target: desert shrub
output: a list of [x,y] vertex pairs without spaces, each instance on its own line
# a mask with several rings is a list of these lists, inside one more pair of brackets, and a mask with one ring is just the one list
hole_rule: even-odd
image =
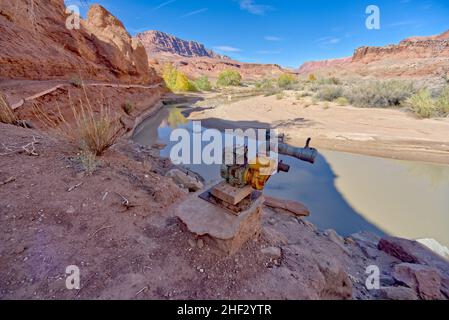
[[239,86],[241,85],[242,77],[239,72],[238,72],[234,70],[225,70],[220,73],[218,77],[217,84],[219,86]]
[[277,81],[280,88],[286,88],[297,82],[297,78],[294,75],[285,73],[285,74],[280,75]]
[[414,94],[415,90],[412,83],[398,80],[391,80],[387,81],[381,81],[363,82],[347,88],[344,95],[352,105],[359,107],[378,107],[382,108],[389,107],[395,107],[399,106]]
[[315,82],[317,79],[315,75],[313,74],[309,74],[308,77],[308,81],[313,82]]
[[276,99],[278,100],[282,100],[285,96],[283,92],[280,92],[276,94]]
[[72,77],[69,81],[70,84],[78,88],[81,88],[83,84],[83,82],[81,78],[79,77],[76,76]]
[[268,79],[263,79],[259,81],[255,84],[255,86],[256,88],[264,91],[269,90],[273,90],[275,87],[273,81],[274,80]]
[[319,100],[326,101],[333,101],[343,95],[343,89],[341,86],[331,85],[326,85],[319,89],[317,93],[316,92],[316,96]]
[[436,111],[436,106],[428,89],[422,89],[417,93],[412,96],[405,101],[404,105],[410,108],[414,113],[423,118],[428,118],[434,115]]
[[319,84],[324,85],[341,85],[342,83],[338,78],[334,77],[329,77],[331,78],[323,78],[317,81]]
[[17,118],[14,112],[8,104],[5,97],[0,93],[0,122],[10,124],[15,124],[17,120]]
[[203,91],[210,91],[212,90],[212,86],[207,76],[202,76],[195,80],[194,84],[198,90]]
[[335,103],[336,103],[341,106],[345,106],[349,105],[349,102],[347,98],[345,97],[337,97],[339,98],[335,99]]
[[82,151],[79,156],[78,161],[79,161],[83,171],[88,175],[90,175],[94,173],[97,168],[99,164],[99,162],[97,159],[96,155],[90,151]]
[[444,116],[445,116],[449,115],[449,86],[446,86],[442,91],[439,97],[436,102],[437,112],[438,110],[439,115]]
[[163,70],[163,78],[167,87],[174,92],[183,92],[194,91],[196,90],[195,86],[188,78],[185,74],[177,70],[173,65],[168,63],[169,64],[164,65]]
[[134,109],[134,104],[130,101],[128,100],[124,102],[121,106],[124,112],[128,115],[130,115]]

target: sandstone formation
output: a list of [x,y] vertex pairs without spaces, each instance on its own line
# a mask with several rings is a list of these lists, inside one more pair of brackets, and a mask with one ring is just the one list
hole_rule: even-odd
[[303,204],[296,201],[286,200],[275,198],[276,197],[265,196],[265,200],[264,205],[272,208],[276,210],[277,209],[285,211],[294,215],[295,216],[309,216],[310,212]]
[[380,240],[378,246],[379,249],[398,259],[404,263],[395,265],[393,272],[393,276],[395,280],[408,286],[416,291],[422,299],[438,299],[449,298],[449,261],[435,253],[423,245],[415,241],[388,236]]
[[194,192],[201,190],[204,187],[202,182],[197,179],[197,177],[191,176],[185,173],[178,169],[173,169],[168,172],[167,171],[166,177],[168,177],[172,179],[176,184],[182,188],[188,189],[189,191]]
[[432,300],[441,299],[442,295],[440,291],[441,285],[441,278],[437,269],[428,266],[416,264],[403,263],[395,266],[393,272],[394,279],[401,283],[403,283],[409,287],[417,291],[420,297],[425,300]]
[[155,74],[149,71],[147,64],[147,57],[142,46],[132,39],[119,21],[103,8],[97,5],[93,6],[89,12],[87,21],[81,21],[80,28],[70,30],[65,26],[68,16],[63,0],[36,1],[16,0],[3,0],[0,5],[0,26],[2,31],[0,35],[0,77],[40,80],[81,77],[85,79],[115,81],[125,81],[129,83],[146,83],[157,80]]
[[196,57],[204,57],[222,59],[230,59],[225,56],[220,55],[211,50],[205,48],[203,44],[193,41],[187,41],[160,31],[150,30],[145,32],[137,34],[136,38],[143,43],[149,56],[154,56],[163,53],[167,53],[191,58]]
[[380,47],[368,47],[366,46],[356,49],[352,57],[348,58],[320,61],[318,62],[307,62],[299,68],[299,72],[303,74],[314,73],[325,76],[371,76],[383,78],[386,77],[433,77],[444,76],[449,73],[449,30],[439,35],[424,37],[412,37],[404,40],[397,44]]
[[330,67],[341,66],[347,64],[348,64],[352,61],[352,57],[346,57],[344,58],[337,59],[333,59],[318,61],[310,61],[305,63],[299,68],[298,73],[303,74],[309,74],[314,72],[318,69],[320,69]]
[[150,65],[154,65],[160,72],[164,64],[171,63],[178,69],[187,74],[189,77],[194,78],[204,75],[208,76],[212,78],[216,78],[220,72],[231,69],[239,71],[244,79],[259,79],[267,77],[276,77],[285,72],[289,72],[278,65],[272,64],[245,63],[233,60],[226,56],[218,54],[199,43],[194,41],[186,41],[159,31],[148,31],[135,36],[144,46],[149,57]]
[[188,231],[196,236],[204,239],[210,246],[227,255],[232,255],[239,251],[246,242],[258,236],[261,230],[261,210],[263,201],[262,197],[255,201],[250,208],[245,211],[241,212],[238,216],[231,214],[226,210],[218,207],[204,200],[199,198],[199,194],[194,194],[185,201],[175,208],[175,214],[186,227]]

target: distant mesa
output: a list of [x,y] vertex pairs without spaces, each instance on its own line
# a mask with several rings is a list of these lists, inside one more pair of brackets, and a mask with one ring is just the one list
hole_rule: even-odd
[[182,57],[197,58],[205,57],[217,59],[231,59],[228,57],[217,53],[207,48],[202,44],[195,41],[187,41],[160,31],[150,30],[145,32],[137,34],[136,37],[144,46],[149,55],[157,55],[163,53],[167,53],[182,56]]
[[323,69],[321,68],[340,66],[345,64],[349,64],[352,60],[352,57],[344,57],[346,58],[333,59],[317,61],[310,61],[305,63],[298,69],[298,73],[303,74],[312,73],[318,69]]
[[306,62],[298,69],[298,73],[303,74],[317,73],[318,75],[337,76],[362,76],[383,78],[394,77],[417,78],[441,76],[449,73],[449,31],[446,31],[441,34],[432,36],[411,37],[401,41],[399,44],[389,45],[381,47],[374,47],[364,46],[356,49],[352,57],[319,61]]
[[187,41],[160,31],[150,30],[136,35],[135,39],[142,43],[146,51],[149,58],[150,65],[161,71],[162,66],[166,63],[171,63],[178,69],[193,78],[205,75],[215,79],[221,71],[232,69],[230,70],[236,70],[241,74],[244,79],[261,79],[267,77],[276,77],[283,73],[292,71],[287,70],[276,64],[269,64],[247,63],[234,60],[227,56],[218,54],[212,50],[208,49],[201,43],[194,41]]

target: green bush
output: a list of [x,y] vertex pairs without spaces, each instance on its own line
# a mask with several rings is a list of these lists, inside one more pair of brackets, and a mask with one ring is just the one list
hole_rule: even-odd
[[436,106],[428,89],[423,89],[409,98],[405,101],[404,105],[410,108],[414,113],[423,118],[428,118],[434,115],[436,110]]
[[339,98],[335,99],[335,103],[336,103],[341,106],[345,106],[349,105],[349,102],[347,98],[345,97],[337,97]]
[[239,72],[238,72],[234,70],[226,70],[222,72],[221,72],[218,77],[217,84],[219,86],[239,86],[241,85],[242,77]]
[[414,94],[415,90],[412,83],[398,80],[391,80],[387,81],[381,81],[363,82],[361,83],[346,89],[344,96],[348,99],[351,104],[358,107],[378,107],[382,108],[389,107],[397,107],[399,106]]
[[341,85],[342,83],[339,79],[335,77],[330,77],[332,78],[324,78],[317,81],[319,84],[324,85]]
[[439,115],[444,116],[445,116],[449,115],[449,86],[446,86],[442,91],[439,97],[436,102],[436,105]]
[[197,79],[196,79],[195,83],[194,83],[197,89],[201,91],[210,91],[212,90],[212,86],[207,76],[202,76]]
[[260,90],[267,91],[274,90],[275,88],[274,83],[273,85],[273,80],[269,79],[262,79],[262,80],[257,82],[255,85],[256,88]]
[[280,75],[277,82],[278,82],[278,86],[281,88],[286,88],[297,82],[297,78],[294,75],[285,73],[285,74]]
[[342,96],[343,94],[343,89],[341,86],[331,85],[327,85],[320,88],[316,94],[316,96],[319,100],[326,101],[333,101]]

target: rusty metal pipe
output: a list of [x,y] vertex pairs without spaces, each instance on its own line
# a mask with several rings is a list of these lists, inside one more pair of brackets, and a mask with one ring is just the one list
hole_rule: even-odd
[[318,154],[317,150],[314,148],[312,148],[307,145],[307,146],[303,148],[293,147],[288,145],[284,143],[279,143],[278,146],[278,150],[279,154],[281,154],[294,157],[300,160],[311,163],[313,164]]

